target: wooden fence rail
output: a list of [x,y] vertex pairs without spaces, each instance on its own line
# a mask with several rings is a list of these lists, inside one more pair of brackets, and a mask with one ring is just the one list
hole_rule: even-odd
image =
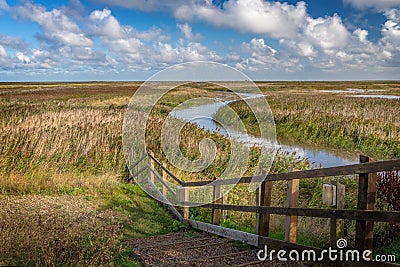
[[292,179],[306,179],[323,177],[334,176],[339,176],[370,173],[386,171],[399,170],[400,168],[400,159],[394,160],[375,162],[370,162],[350,165],[326,168],[292,172],[286,173],[268,174],[266,178],[262,175],[258,176],[242,177],[240,178],[203,181],[187,182],[182,182],[182,187],[208,186],[219,185],[227,185],[245,183],[259,183],[264,181],[294,180]]
[[[400,159],[376,162],[370,162],[368,157],[360,156],[360,163],[351,165],[301,171],[291,171],[287,173],[271,174],[263,174],[259,176],[209,181],[184,182],[167,169],[166,165],[161,163],[148,152],[150,175],[148,182],[179,220],[190,224],[194,228],[237,240],[240,240],[254,246],[262,246],[266,244],[291,249],[309,249],[310,247],[296,244],[297,226],[297,216],[327,218],[331,220],[330,240],[334,244],[337,236],[337,224],[343,223],[343,219],[356,220],[356,231],[355,242],[358,250],[372,249],[373,239],[373,228],[374,222],[400,223],[400,211],[375,211],[377,172],[400,170]],[[344,188],[338,183],[338,194],[341,195],[336,209],[308,208],[299,208],[298,204],[300,179],[350,175],[358,175],[359,186],[358,191],[358,201],[356,210],[344,209]],[[223,203],[221,196],[221,186],[242,183],[252,183],[255,182],[261,183],[256,194],[256,206],[234,205]],[[236,211],[257,213],[256,234],[251,234],[219,226],[221,219],[221,211]],[[287,200],[286,207],[271,207],[271,195],[274,181],[288,180]],[[273,239],[269,237],[270,214],[285,215],[286,219],[285,241]],[[198,203],[190,202],[189,195],[190,187],[198,187],[201,186],[213,186],[213,203]],[[194,221],[189,219],[189,206],[198,206],[212,209],[212,224]],[[167,190],[183,207],[183,217],[167,199]],[[177,184],[175,190],[166,182],[169,175]],[[158,174],[155,164],[162,170],[162,175]],[[162,185],[161,193],[156,185],[156,181]],[[145,167],[136,172],[141,174]],[[142,161],[147,157],[143,157],[138,161]]]

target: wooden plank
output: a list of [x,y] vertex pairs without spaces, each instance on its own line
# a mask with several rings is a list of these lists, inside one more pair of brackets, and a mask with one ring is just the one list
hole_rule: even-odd
[[[330,241],[331,247],[336,247],[338,238],[343,238],[344,236],[344,220],[342,219],[331,218],[330,221]],[[335,181],[331,182],[335,187],[336,192],[335,193],[336,197],[335,208],[338,209],[344,209],[345,207],[345,186],[342,184]]]
[[[299,192],[299,179],[295,179],[288,181],[287,192],[287,196],[286,207],[289,208],[297,208],[298,206]],[[293,243],[296,243],[297,237],[297,226],[298,220],[297,216],[287,216],[285,219],[285,241]]]
[[164,168],[160,162],[152,155],[148,151],[148,156],[156,163],[171,177],[177,182],[181,185],[184,182],[178,178],[166,168]]
[[240,231],[211,224],[192,220],[185,220],[185,222],[188,222],[190,226],[196,229],[221,236],[224,237],[235,240],[239,240],[253,246],[258,246],[258,235],[253,234]]
[[[377,180],[377,173],[369,173],[368,176],[368,181],[367,198],[366,209],[369,210],[375,210],[376,202]],[[366,221],[365,234],[365,249],[372,251],[373,247],[374,227],[374,221]]]
[[[150,182],[153,184],[155,184],[154,172],[152,170],[150,173]],[[150,169],[155,171],[155,170],[154,166],[155,168],[154,160],[150,158]]]
[[[255,194],[255,206],[260,206],[260,197],[261,185],[256,189]],[[256,229],[256,234],[260,235],[259,229],[260,227],[260,218],[261,214],[260,213],[256,213],[256,224],[255,231]]]
[[[345,185],[342,184],[337,182],[336,185],[336,189],[337,191],[336,196],[337,202],[336,209],[340,209],[341,210],[345,209]],[[344,236],[344,220],[342,219],[335,219],[336,221],[336,238],[334,239],[343,238]],[[335,242],[336,245],[336,240],[334,240]]]
[[190,203],[189,205],[187,201],[189,198],[189,188],[178,186],[177,189],[177,199],[183,207],[183,217],[184,219],[188,219],[189,217],[189,209]]
[[301,252],[305,250],[314,250],[318,253],[322,252],[322,249],[293,243],[282,240],[275,239],[268,237],[261,237],[260,235],[259,240],[260,247],[262,247],[265,245],[267,245],[273,248],[277,248],[287,250],[287,251],[295,249]]
[[[267,207],[271,206],[272,186],[272,182],[270,181],[265,181],[259,186],[260,192],[260,206],[267,206]],[[270,214],[264,213],[257,213],[258,217],[257,232],[258,235],[263,236],[268,236],[269,234],[270,220]]]
[[[357,209],[360,210],[366,210],[367,208],[368,183],[368,173],[362,173],[360,174],[359,175],[358,196]],[[356,223],[356,229],[355,240],[356,246],[360,251],[365,249],[366,247],[366,221],[364,220],[357,220]],[[360,155],[360,163],[370,162],[369,161],[369,157],[367,157]]]
[[143,160],[147,157],[147,153],[146,153],[140,157],[133,165],[128,168],[132,169],[135,168],[141,161],[142,163],[142,159]]
[[[221,209],[212,209],[212,224],[216,225],[220,225],[221,217]],[[219,185],[215,185],[213,189],[213,197],[214,203],[220,204],[221,203],[220,194],[221,194],[220,190],[220,186]]]
[[157,181],[161,182],[162,186],[163,186],[170,192],[172,196],[175,196],[176,194],[174,190],[170,187],[168,185],[162,178],[158,173],[158,172],[152,169],[149,170],[152,172],[153,172],[154,176]]
[[[200,245],[193,246],[176,249],[177,248],[172,247],[168,249],[164,250],[165,251],[183,251],[196,249],[208,247],[221,245],[224,244],[229,244],[230,242],[234,242],[234,241],[227,239],[217,238],[221,241],[214,242],[212,243],[208,243]],[[198,242],[200,240],[196,240],[193,242]],[[218,239],[216,238],[209,238],[212,239]],[[190,241],[192,242],[194,241]]]
[[162,194],[154,184],[150,184],[150,185],[154,191],[167,206],[168,208],[171,212],[179,221],[183,222],[183,218],[179,212],[177,211],[173,205],[169,204],[170,202]]
[[[228,193],[225,193],[222,198],[222,202],[219,204],[224,204],[228,203]],[[222,220],[223,220],[227,219],[229,215],[227,210],[222,210]]]
[[[184,206],[183,210],[184,214],[183,215],[184,219],[189,219],[189,206]],[[184,188],[184,198],[185,202],[189,200],[189,188]]]
[[[266,181],[290,180],[295,179],[307,179],[320,177],[335,176],[339,176],[355,174],[370,173],[375,172],[396,170],[400,170],[400,159],[394,160],[384,161],[363,163],[350,165],[326,168],[301,171],[297,171],[289,173],[268,174]],[[202,186],[206,185],[210,186],[217,185],[227,185],[231,184],[244,183],[261,182],[264,180],[263,176],[249,176],[251,177],[246,177],[230,179],[219,179],[215,181],[207,181],[187,182],[183,182],[182,186],[186,187],[197,186]]]
[[175,215],[175,216],[180,222],[184,222],[182,221],[184,220],[181,214],[177,211],[173,205],[167,204],[168,209],[172,212],[170,213],[174,213],[172,214]]
[[[173,250],[175,250],[175,246],[177,245],[194,243],[194,240],[185,240],[183,241],[175,242],[177,241],[171,242],[157,243],[156,245],[152,245],[148,246],[149,245],[134,247],[135,251],[136,250],[146,249],[164,247],[169,247],[169,250],[168,248],[164,249],[164,251]],[[211,241],[216,238],[213,238],[208,237],[206,238],[197,238],[195,241],[196,242],[203,241],[203,242],[207,241]]]
[[147,166],[149,165],[147,165],[143,167],[129,178],[128,180],[127,178],[127,182],[129,182],[134,179],[134,177],[138,176],[140,174],[149,167]]
[[[264,237],[253,234],[240,231],[215,225],[197,221],[191,220],[184,220],[191,226],[196,229],[221,236],[227,238],[241,241],[250,245],[255,246],[260,248],[264,248],[264,246],[269,246],[268,250],[275,249],[285,250],[288,252],[295,249],[298,253],[307,252],[306,256],[307,255],[311,255],[308,257],[313,257],[313,254],[309,251],[315,251],[315,256],[317,260],[322,253],[322,249],[288,242],[267,237]],[[348,265],[354,263],[350,262],[345,262],[337,261],[334,266],[400,266],[395,264],[389,263],[382,263],[382,265],[376,265],[376,262],[354,262],[355,265]],[[332,264],[328,257],[324,257],[324,260],[320,263],[327,263]],[[327,255],[325,251],[325,256]]]
[[165,168],[162,168],[162,182],[163,180],[162,187],[162,193],[165,197],[166,196],[166,192],[167,188],[166,190],[167,186],[166,188],[167,180],[167,174],[165,170],[166,169],[166,165],[164,162],[162,166]]
[[[202,204],[201,207],[206,208],[216,208],[226,210],[238,211],[247,212],[255,212],[262,213],[271,214],[312,217],[331,218],[343,219],[358,220],[371,220],[383,222],[400,222],[400,212],[396,211],[389,211],[370,210],[372,211],[364,210],[337,210],[331,209],[309,208],[292,208],[276,207],[248,206],[236,205],[214,204]],[[195,205],[197,206],[202,203],[194,203],[190,202],[184,204],[189,205]]]
[[[228,257],[234,257],[239,255],[248,253],[248,251],[240,251],[242,252],[237,252],[225,254],[216,255],[212,256],[210,255],[199,258],[191,258],[190,261],[192,264],[192,266],[196,266],[198,265],[193,262],[200,261],[209,261],[213,259],[223,258]],[[183,264],[178,265],[177,263],[183,262],[187,262],[189,260],[185,259],[176,259],[172,258],[165,260],[168,262],[157,267],[161,267],[180,266],[186,266]],[[180,250],[176,250],[174,251],[178,251]]]

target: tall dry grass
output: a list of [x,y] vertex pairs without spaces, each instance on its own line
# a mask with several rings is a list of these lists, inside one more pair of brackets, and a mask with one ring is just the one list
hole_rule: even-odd
[[[53,90],[48,98],[43,90],[15,88],[0,99],[0,144],[0,207],[0,265],[47,266],[103,266],[114,265],[117,257],[122,253],[123,224],[129,221],[124,209],[131,205],[123,188],[122,178],[125,170],[125,162],[122,151],[122,120],[125,107],[129,99],[116,93],[110,96],[94,95],[86,96],[84,92],[80,95],[66,97],[68,89],[63,87],[62,91]],[[120,209],[122,200],[126,202],[126,207]]]
[[[339,94],[324,94],[313,91],[304,93],[298,93],[291,91],[281,91],[277,93],[268,92],[266,97],[274,115],[278,136],[284,138],[347,150],[361,152],[375,158],[400,158],[400,124],[398,120],[400,113],[400,100],[394,99],[364,98],[354,98]],[[242,100],[231,104],[232,109],[236,110],[250,132],[256,135],[260,132],[254,122],[256,121],[250,110]],[[217,112],[217,117],[224,119],[224,109]]]
[[[107,107],[99,108],[79,103],[70,103],[63,101],[56,101],[46,102],[42,105],[36,102],[10,102],[2,101],[0,111],[1,115],[0,124],[2,130],[0,134],[1,146],[0,172],[2,175],[0,179],[0,189],[5,194],[10,186],[18,188],[18,181],[24,190],[30,192],[47,186],[51,190],[55,184],[58,188],[64,184],[74,186],[81,184],[90,184],[95,186],[94,182],[89,181],[96,175],[100,175],[98,181],[101,185],[105,182],[104,175],[110,175],[110,185],[115,181],[115,176],[119,176],[124,169],[125,163],[123,156],[121,131],[123,114],[123,109],[119,107]],[[27,188],[27,181],[33,190]],[[83,181],[84,176],[88,177],[87,181]]]

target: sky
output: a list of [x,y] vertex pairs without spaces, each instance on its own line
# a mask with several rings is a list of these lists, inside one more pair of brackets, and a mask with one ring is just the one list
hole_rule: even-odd
[[145,80],[157,72],[175,64],[193,61],[209,61],[221,63],[237,69],[253,80],[400,80],[400,0],[316,0],[294,1],[236,0],[41,0],[24,1],[0,0],[0,81],[70,81]]

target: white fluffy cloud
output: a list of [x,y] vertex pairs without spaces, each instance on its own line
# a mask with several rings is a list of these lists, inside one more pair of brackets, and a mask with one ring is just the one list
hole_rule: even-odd
[[384,10],[392,8],[400,7],[400,0],[343,0],[344,3],[347,4],[351,5],[356,8],[361,9],[365,9],[372,8],[376,10]]
[[0,0],[0,13],[2,9],[3,10],[7,10],[9,8],[7,2],[4,0]]
[[382,38],[379,43],[381,50],[381,54],[385,59],[389,66],[390,65],[395,66],[400,64],[400,9],[392,9],[384,13],[388,19],[383,26],[382,31],[381,29]]
[[209,1],[205,1],[202,5],[198,4],[194,5],[184,5],[177,7],[174,11],[175,16],[179,19],[184,20],[189,20],[196,19],[203,20],[218,27],[225,27],[235,29],[244,32],[266,35],[270,36],[274,38],[295,36],[298,29],[304,22],[306,11],[306,6],[304,2],[298,2],[296,6],[290,5],[286,3],[274,2],[268,2],[261,0],[237,0],[235,1],[229,1],[224,3],[223,9],[218,8]]
[[6,57],[7,55],[7,53],[5,49],[1,44],[0,46],[0,56],[2,57]]
[[52,42],[57,42],[61,45],[84,46],[93,46],[93,41],[85,36],[85,35],[80,29],[77,24],[68,17],[59,9],[54,9],[48,12],[45,7],[31,3],[33,2],[27,2],[24,4],[14,8],[14,13],[17,18],[25,20],[30,20],[40,25],[43,29],[44,33],[42,39],[51,41]]
[[28,45],[27,46],[26,42],[19,38],[5,35],[1,35],[0,38],[0,45],[14,49],[19,50],[23,50],[27,49]]
[[340,71],[350,73],[364,73],[366,78],[372,78],[371,73],[390,71],[399,71],[400,61],[400,9],[390,9],[383,14],[388,18],[382,27],[382,39],[378,42],[374,43],[369,40],[367,30],[358,28],[351,32],[346,28],[339,15],[315,19],[307,16],[306,22],[294,38],[279,38],[279,47],[275,49],[269,48],[264,39],[260,38],[254,38],[248,43],[241,44],[247,53],[241,53],[241,61],[235,65],[243,70],[261,71],[266,69],[271,70],[280,70],[287,73],[309,70],[317,72],[334,73]]
[[[400,9],[386,9],[382,12],[387,18],[381,29],[382,38],[377,42],[371,42],[368,37],[368,30],[359,28],[350,31],[345,25],[339,15],[314,18],[309,15],[304,2],[299,2],[295,5],[284,3],[260,0],[230,0],[218,7],[209,0],[168,0],[164,1],[148,0],[103,0],[103,2],[149,11],[156,10],[168,10],[177,18],[176,25],[183,37],[173,41],[167,31],[154,26],[144,30],[139,30],[129,25],[122,25],[109,8],[94,10],[85,15],[84,9],[78,0],[72,0],[74,7],[65,7],[49,10],[42,6],[27,2],[8,8],[15,18],[32,21],[40,25],[40,32],[34,36],[39,40],[38,44],[27,44],[21,39],[4,35],[0,36],[0,69],[12,71],[19,69],[24,71],[32,70],[77,72],[84,71],[114,72],[127,71],[140,71],[160,68],[187,61],[200,60],[211,60],[235,66],[247,73],[275,74],[284,73],[318,72],[333,73],[338,70],[349,73],[353,71],[374,71],[388,67],[394,70],[400,66]],[[193,20],[199,20],[215,26],[234,29],[238,31],[253,34],[248,40],[235,47],[229,40],[217,48],[218,52],[207,46],[210,42],[201,42],[206,38],[199,33],[194,32],[190,24]],[[279,42],[269,42],[271,37]],[[5,0],[0,0],[0,10],[2,4]]]
[[178,25],[186,36],[189,43],[185,44],[181,42],[175,45],[165,42],[171,39],[163,33],[159,28],[153,27],[144,31],[139,31],[128,25],[121,25],[109,9],[94,10],[89,16],[88,27],[90,35],[100,37],[101,43],[112,55],[116,60],[122,64],[126,64],[130,69],[135,68],[152,68],[180,62],[199,60],[215,60],[219,58],[215,52],[197,42],[192,42],[202,36],[193,33],[191,28],[188,24]]
[[183,23],[185,24],[177,24],[177,26],[181,31],[184,35],[187,40],[192,41],[197,41],[202,39],[203,37],[201,34],[197,33],[194,34],[192,30],[192,27],[187,23]]
[[23,63],[30,63],[31,61],[29,57],[25,55],[23,55],[25,54],[21,52],[17,52],[16,55],[17,59]]
[[151,11],[168,10],[172,10],[179,6],[186,4],[193,5],[197,4],[201,4],[206,2],[209,0],[162,0],[164,1],[156,0],[102,0],[97,1],[107,4],[119,6],[127,8],[138,9],[144,11]]
[[159,43],[156,48],[157,55],[152,59],[164,63],[172,64],[190,61],[209,60],[214,61],[218,61],[220,58],[217,53],[204,46],[199,43],[190,43],[186,46],[181,45],[174,47],[170,44],[164,43]]
[[223,27],[235,29],[244,32],[266,35],[276,38],[285,37],[291,37],[295,35],[298,29],[304,22],[306,15],[306,5],[304,1],[299,2],[295,5],[284,3],[260,0],[231,0],[224,3],[222,8],[215,6],[211,0],[166,0],[162,1],[152,0],[100,0],[104,3],[147,11],[162,10],[167,10],[173,13],[176,18],[184,21],[201,20],[218,27]]
[[332,17],[314,19],[310,18],[307,19],[307,25],[304,30],[304,35],[305,39],[310,41],[313,45],[319,46],[326,51],[337,48],[341,48],[347,45],[348,40],[349,36],[349,32],[343,24],[340,17],[337,14]]
[[97,10],[93,11],[90,15],[90,19],[93,23],[89,25],[90,30],[91,28],[91,33],[96,35],[108,37],[115,39],[121,38],[127,35],[129,29],[125,29],[121,27],[121,26],[115,17],[111,15],[111,11],[108,9],[104,9],[102,10]]
[[135,29],[131,26],[125,25],[121,25],[118,20],[114,17],[109,9],[105,9],[101,10],[96,10],[91,13],[87,25],[90,35],[100,36],[106,39],[123,39],[132,38],[139,39],[145,41],[165,41],[170,39],[170,37],[163,34],[161,29],[154,27],[144,31],[139,31]]

